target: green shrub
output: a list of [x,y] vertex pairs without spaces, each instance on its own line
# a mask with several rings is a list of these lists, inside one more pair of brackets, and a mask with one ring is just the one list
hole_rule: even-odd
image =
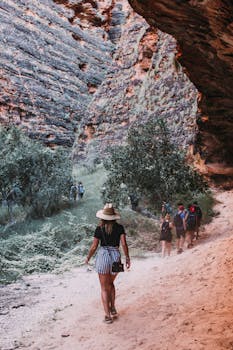
[[71,173],[72,171],[71,162],[66,151],[60,148],[56,150],[52,150],[44,146],[37,141],[33,141],[17,129],[13,128],[2,128],[0,131],[0,146],[1,150],[0,169],[0,185],[3,199],[16,182],[23,193],[21,202],[30,217],[41,217],[52,214],[61,208],[64,196],[68,196],[71,180]]
[[132,193],[148,198],[150,202],[161,204],[162,200],[166,200],[173,201],[177,193],[190,193],[193,191],[202,191],[207,187],[200,175],[186,163],[185,154],[176,145],[171,142],[171,138],[165,122],[160,119],[151,119],[145,124],[135,123],[133,127],[129,130],[127,142],[127,146],[120,146],[112,148],[110,154],[110,158],[105,161],[104,165],[109,174],[105,186],[104,197],[105,201],[113,202],[117,205],[125,201],[125,192]]

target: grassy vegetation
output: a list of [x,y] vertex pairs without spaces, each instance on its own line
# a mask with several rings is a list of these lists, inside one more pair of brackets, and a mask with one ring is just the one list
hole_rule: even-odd
[[[23,220],[22,208],[18,207],[13,208],[18,220],[15,224],[0,225],[0,283],[6,283],[14,280],[25,274],[29,273],[51,271],[60,272],[82,264],[87,253],[92,240],[94,230],[98,221],[95,215],[97,210],[103,206],[101,195],[102,186],[106,178],[106,171],[100,166],[95,172],[89,173],[85,168],[81,169],[74,168],[73,176],[77,181],[82,181],[86,189],[83,199],[79,201],[72,207],[68,207],[56,215],[42,219],[32,220]],[[127,207],[122,213],[122,223],[124,224],[129,235],[129,242],[132,248],[131,253],[138,256],[142,254],[142,251],[147,249],[147,244],[143,237],[143,231],[147,233],[157,245],[155,223],[150,219],[138,217],[137,213],[133,212]],[[6,209],[4,206],[0,211],[0,215],[7,217]]]
[[[76,182],[82,181],[86,189],[83,199],[72,206],[67,208],[55,215],[43,219],[33,220],[23,220],[22,208],[18,207],[14,207],[14,212],[17,216],[18,221],[12,225],[0,225],[0,283],[8,283],[18,278],[24,274],[53,271],[58,273],[82,264],[87,253],[92,240],[94,230],[98,221],[95,215],[97,210],[103,206],[101,195],[101,190],[106,178],[106,171],[100,166],[95,170],[90,173],[84,168],[74,168],[73,175]],[[122,215],[121,222],[125,227],[127,233],[131,256],[143,257],[145,251],[158,251],[159,247],[159,228],[158,221],[141,215],[131,210],[129,206],[124,207],[126,208],[120,210]],[[211,195],[198,194],[195,198],[199,203],[203,210],[204,222],[208,222],[213,215],[212,206],[214,201]],[[2,207],[0,211],[0,216],[7,218],[6,208]],[[176,200],[183,200],[184,204],[188,204],[190,198],[179,198]],[[176,203],[172,203],[174,208]]]
[[[24,207],[24,210],[29,218],[40,218],[56,213],[64,207],[64,198],[68,198],[71,181],[72,163],[68,150],[60,147],[54,150],[44,146],[41,142],[32,140],[21,131],[14,127],[0,127],[0,147],[1,151],[0,164],[0,193],[1,199],[8,201],[8,205],[12,201],[19,203]],[[4,216],[0,219],[4,222]]]

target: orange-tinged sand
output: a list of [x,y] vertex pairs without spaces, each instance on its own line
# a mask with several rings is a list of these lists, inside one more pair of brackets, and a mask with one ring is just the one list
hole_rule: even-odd
[[[59,350],[123,350],[139,349],[144,350],[206,350],[233,349],[233,191],[216,193],[216,197],[219,202],[215,209],[220,213],[211,224],[205,226],[200,239],[193,249],[187,250],[178,256],[174,250],[171,257],[162,259],[159,254],[151,254],[145,259],[133,259],[131,271],[118,275],[116,283],[117,293],[117,301],[116,305],[119,312],[119,318],[113,324],[107,325],[102,322],[103,316],[98,278],[94,271],[87,271],[86,267],[76,269],[62,276],[50,275],[30,276],[24,280],[31,284],[30,291],[23,295],[22,299],[25,305],[17,308],[11,308],[9,314],[1,316],[0,349],[14,349],[14,342],[18,349],[22,348],[42,350],[54,349]],[[40,287],[39,293],[35,287]]]

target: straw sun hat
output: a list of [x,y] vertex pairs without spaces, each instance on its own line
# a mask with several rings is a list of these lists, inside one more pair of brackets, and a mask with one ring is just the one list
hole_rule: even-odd
[[107,220],[111,221],[112,220],[120,219],[120,215],[116,211],[111,203],[107,203],[104,207],[104,208],[98,211],[97,210],[96,216],[97,218],[102,219],[107,221]]

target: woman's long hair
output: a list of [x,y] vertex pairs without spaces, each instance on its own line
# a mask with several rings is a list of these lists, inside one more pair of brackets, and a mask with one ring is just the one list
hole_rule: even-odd
[[104,227],[105,231],[107,234],[111,234],[112,233],[112,229],[114,224],[116,220],[105,220],[101,219],[100,224],[101,227]]

